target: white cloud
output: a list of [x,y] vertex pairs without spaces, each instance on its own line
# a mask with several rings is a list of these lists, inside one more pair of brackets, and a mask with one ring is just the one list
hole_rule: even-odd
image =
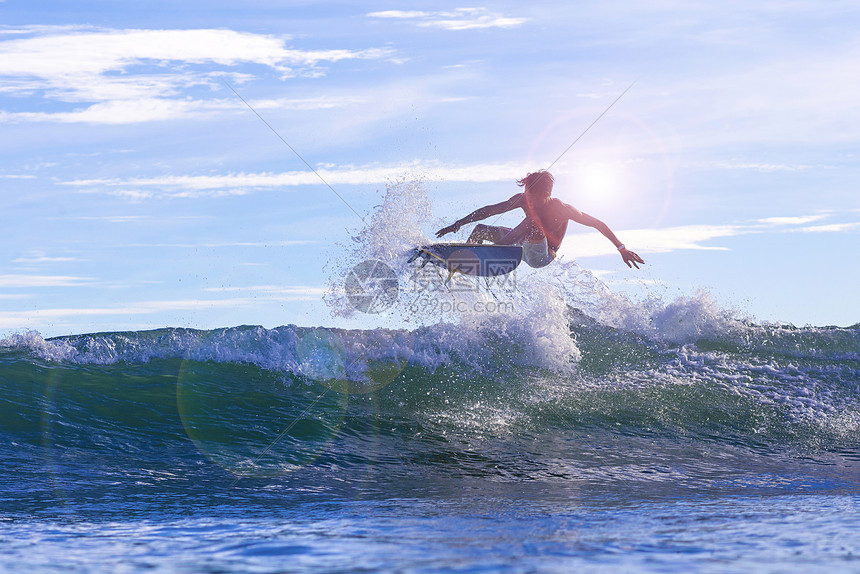
[[781,164],[731,161],[729,162],[716,162],[700,163],[695,166],[698,167],[708,169],[747,170],[752,171],[756,171],[768,173],[784,171],[795,172],[810,169],[814,166],[803,164]]
[[[106,215],[104,216],[84,216],[62,217],[56,217],[51,219],[64,220],[91,221],[124,224],[135,222],[145,222],[153,220],[153,216],[139,215]],[[189,218],[187,215],[185,218]]]
[[526,22],[526,18],[507,17],[497,13],[491,12],[486,8],[482,7],[474,8],[457,8],[451,11],[439,11],[435,12],[394,10],[368,13],[368,17],[408,20],[413,20],[417,26],[437,28],[456,31],[461,30],[496,28],[509,28],[519,26]]
[[7,274],[0,276],[0,288],[27,288],[50,287],[69,287],[86,285],[92,283],[93,279],[84,277],[43,275]]
[[320,176],[331,185],[361,185],[382,183],[401,178],[406,175],[430,181],[473,182],[511,181],[518,179],[529,170],[525,162],[488,163],[463,166],[448,166],[435,163],[416,163],[395,166],[327,167],[316,170],[320,177],[310,171],[296,171],[277,173],[245,173],[208,176],[162,176],[149,178],[72,180],[61,184],[80,188],[87,192],[99,192],[128,197],[132,199],[209,197],[247,194],[249,190],[269,188],[287,188],[305,185],[321,185]]
[[288,38],[220,29],[198,29],[194,30],[102,30],[42,35],[30,38],[8,40],[0,43],[0,75],[26,77],[38,77],[55,80],[61,85],[68,79],[86,77],[98,77],[110,72],[127,72],[132,66],[151,64],[161,67],[171,62],[190,64],[218,64],[224,66],[234,66],[244,63],[255,63],[288,72],[291,66],[312,66],[325,61],[332,62],[356,58],[378,58],[389,51],[376,49],[360,50],[306,50],[289,49],[284,45]]
[[[826,214],[815,214],[806,216],[765,218],[743,223],[720,225],[690,225],[656,229],[623,230],[616,233],[629,248],[640,254],[657,253],[666,253],[679,250],[711,250],[726,251],[729,247],[706,244],[712,240],[750,234],[766,233],[817,232],[848,232],[860,229],[860,222],[837,223],[817,226],[804,225],[830,216]],[[576,258],[603,256],[615,253],[615,247],[598,232],[568,233],[558,254]]]
[[308,245],[321,243],[321,241],[315,240],[281,240],[283,241],[260,242],[212,242],[190,243],[157,243],[133,244],[117,245],[121,247],[145,247],[149,248],[156,247],[201,249],[243,247],[287,247]]
[[20,112],[16,113],[0,112],[0,122],[46,122],[120,124],[137,123],[168,120],[183,117],[193,117],[202,115],[200,111],[211,107],[210,103],[160,98],[144,98],[133,100],[116,100],[99,103],[83,109],[66,112]]
[[[232,309],[240,307],[258,307],[262,299],[274,301],[291,301],[318,300],[324,290],[319,288],[307,287],[273,287],[267,292],[248,293],[248,296],[219,299],[188,299],[143,301],[108,307],[52,308],[37,309],[25,311],[0,311],[0,329],[18,329],[38,327],[76,317],[120,317],[132,315],[147,315],[173,312],[202,311],[225,308]],[[217,291],[217,289],[210,289],[206,291]]]
[[[689,225],[659,229],[623,230],[616,233],[628,247],[641,255],[649,253],[665,253],[678,250],[727,250],[726,247],[704,245],[704,243],[713,239],[733,236],[748,232],[748,228],[738,225]],[[567,234],[558,255],[577,258],[603,256],[616,253],[615,247],[599,233],[595,232]]]
[[[725,247],[704,245],[705,242],[718,238],[731,237],[746,232],[744,227],[736,225],[689,225],[662,229],[635,230],[625,234],[633,244],[643,246],[642,250],[651,253],[671,252],[677,250],[729,250]],[[614,252],[614,246],[610,246]]]
[[328,289],[324,287],[304,286],[289,286],[267,285],[259,285],[261,286],[238,287],[228,287],[206,288],[203,291],[212,292],[237,292],[246,293],[250,296],[258,297],[262,296],[268,299],[287,300],[317,300],[325,294]]
[[422,18],[429,17],[433,15],[431,12],[417,11],[387,10],[389,11],[380,11],[367,14],[370,17],[382,18],[405,19]]
[[822,232],[837,233],[853,231],[860,229],[860,222],[849,222],[845,223],[839,223],[805,227],[798,230],[807,233],[818,233]]
[[791,217],[773,217],[761,219],[758,219],[757,222],[767,225],[801,225],[822,219],[828,217],[830,214],[816,214],[814,215]]
[[[42,27],[21,29],[21,33],[29,37],[0,40],[0,93],[28,96],[44,93],[44,98],[67,103],[90,103],[87,107],[70,110],[0,112],[0,121],[43,121],[107,123],[111,124],[163,120],[238,107],[236,102],[224,100],[204,101],[181,97],[186,90],[195,86],[216,86],[224,67],[235,73],[237,66],[250,64],[264,66],[284,76],[301,74],[320,75],[320,65],[350,59],[377,59],[392,53],[389,49],[358,49],[300,50],[287,47],[288,37],[249,33],[223,29],[169,30],[114,30]],[[304,105],[314,107],[318,101],[297,102],[297,109]],[[276,100],[267,105],[280,105],[284,101]],[[331,100],[321,105],[339,105]]]
[[[301,111],[337,108],[355,104],[365,103],[369,101],[367,98],[354,96],[339,96],[324,95],[314,98],[281,98],[261,100],[253,100],[249,101],[250,106],[256,110],[274,109],[277,110],[297,110]],[[236,101],[224,102],[224,107],[240,107],[244,110],[246,108],[245,104],[240,102],[237,106]]]
[[[65,112],[17,112],[13,113],[0,111],[0,122],[50,122],[73,123],[128,124],[171,120],[179,118],[205,118],[224,111],[231,111],[244,113],[247,109],[246,105],[237,99],[221,99],[197,100],[144,97],[132,99],[116,99]],[[249,102],[253,109],[299,110],[304,111],[320,109],[330,109],[360,103],[366,100],[354,97],[342,97],[322,96],[317,98],[301,98],[295,99],[283,98],[260,100]],[[34,176],[0,176],[24,178]]]
[[232,298],[230,299],[208,300],[193,299],[183,300],[149,301],[128,304],[124,306],[92,308],[67,308],[39,309],[24,311],[18,311],[0,312],[0,328],[7,329],[17,329],[24,328],[37,324],[44,324],[71,317],[143,315],[174,311],[185,311],[206,310],[225,307],[233,308],[255,304],[255,300],[251,298]]
[[11,261],[14,263],[25,264],[56,263],[77,262],[81,261],[81,259],[73,257],[53,257],[42,254],[34,254],[29,256],[17,258]]

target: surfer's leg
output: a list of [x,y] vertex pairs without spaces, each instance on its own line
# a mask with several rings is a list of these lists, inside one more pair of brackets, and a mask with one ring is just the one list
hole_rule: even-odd
[[529,236],[534,233],[534,228],[528,218],[527,218],[518,225],[514,229],[510,230],[499,239],[496,243],[506,245],[520,245],[527,240],[535,240]]
[[489,241],[492,243],[498,243],[505,235],[511,231],[510,228],[499,226],[490,226],[482,224],[477,224],[467,240],[467,243],[482,243],[485,241]]

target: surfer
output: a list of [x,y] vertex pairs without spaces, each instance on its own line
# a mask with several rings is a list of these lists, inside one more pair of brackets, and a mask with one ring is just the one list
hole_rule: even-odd
[[525,212],[526,218],[514,228],[477,224],[466,243],[482,243],[486,241],[501,245],[521,245],[523,249],[523,260],[530,266],[536,268],[544,267],[554,260],[565,234],[569,220],[597,229],[615,245],[628,267],[637,267],[645,262],[640,256],[625,247],[605,223],[551,196],[554,178],[548,171],[541,170],[530,174],[516,183],[525,189],[504,202],[483,207],[437,232],[437,237],[458,231],[463,225],[520,208]]

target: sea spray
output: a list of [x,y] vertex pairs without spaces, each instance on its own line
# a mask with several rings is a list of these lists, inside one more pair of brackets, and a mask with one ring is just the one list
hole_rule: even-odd
[[329,282],[324,298],[334,317],[352,318],[361,312],[350,300],[344,288],[348,275],[355,267],[366,261],[378,262],[395,271],[399,277],[403,276],[410,250],[416,246],[428,243],[429,239],[422,231],[428,222],[433,222],[432,207],[420,180],[404,179],[387,182],[381,204],[375,207],[374,212],[365,219],[365,223],[354,231],[349,244],[336,246],[336,254],[326,266],[329,274]]

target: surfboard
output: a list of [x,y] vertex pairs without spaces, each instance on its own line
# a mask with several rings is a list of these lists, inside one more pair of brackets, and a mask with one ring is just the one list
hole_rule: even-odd
[[449,276],[455,272],[473,276],[490,277],[502,275],[512,272],[522,260],[522,247],[517,245],[472,244],[468,243],[437,243],[416,248],[408,262],[412,262],[419,258],[423,259],[421,268],[429,262],[448,270]]

